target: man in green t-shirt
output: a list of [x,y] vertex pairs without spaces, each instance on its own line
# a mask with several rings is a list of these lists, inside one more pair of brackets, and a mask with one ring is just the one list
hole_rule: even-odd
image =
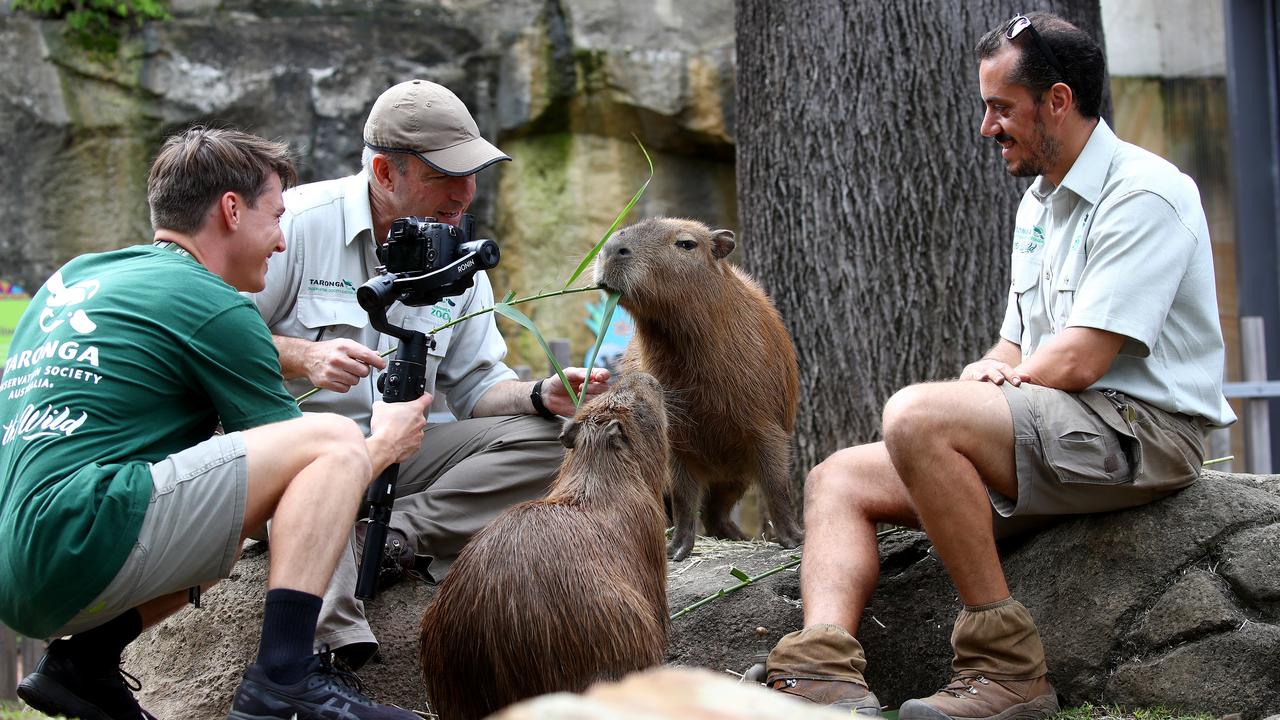
[[420,444],[428,395],[418,402],[378,405],[367,440],[352,421],[330,414],[302,415],[281,384],[278,356],[259,313],[238,291],[261,291],[269,256],[284,249],[282,189],[297,179],[286,146],[239,132],[196,127],[168,139],[152,167],[147,188],[155,237],[152,245],[78,257],[63,267],[40,289],[16,328],[0,387],[0,621],[29,636],[58,638],[18,690],[25,702],[47,714],[89,719],[148,718],[121,677],[121,652],[143,629],[181,608],[192,591],[229,575],[245,537],[272,518],[270,570],[259,653],[236,693],[231,718],[307,718],[320,706],[346,707],[346,718],[415,718],[410,712],[373,703],[343,683],[324,657],[312,655],[317,613],[365,487],[382,469],[413,454]]

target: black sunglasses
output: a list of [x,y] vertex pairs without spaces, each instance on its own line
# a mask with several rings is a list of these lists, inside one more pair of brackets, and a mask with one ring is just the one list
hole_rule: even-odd
[[1067,79],[1067,74],[1051,49],[1034,27],[1030,19],[1026,15],[1018,14],[1011,19],[1005,29],[1005,37],[1011,42],[1025,30],[1029,31],[1031,37],[1042,55],[1058,73],[1064,83]]

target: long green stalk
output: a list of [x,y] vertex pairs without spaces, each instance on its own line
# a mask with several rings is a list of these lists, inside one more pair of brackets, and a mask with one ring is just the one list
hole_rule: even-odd
[[[782,571],[798,566],[801,561],[800,555],[792,555],[790,561],[780,566],[773,568],[753,577],[735,567],[730,568],[730,574],[742,581],[736,585],[719,590],[714,594],[700,600],[678,611],[670,616],[670,620],[674,621],[691,611],[730,594],[760,580]],[[902,527],[894,527],[876,533],[877,541],[883,537],[903,531]]]
[[[598,286],[592,286],[558,290],[538,294],[522,298],[511,299],[501,304],[510,305],[515,305],[547,298],[597,290]],[[492,306],[462,316],[435,328],[426,334],[433,335],[439,331],[458,324],[466,320],[495,311]],[[300,404],[319,392],[321,388],[315,387],[296,398],[296,402]],[[397,347],[392,347],[380,353],[381,357],[386,357],[397,350]]]

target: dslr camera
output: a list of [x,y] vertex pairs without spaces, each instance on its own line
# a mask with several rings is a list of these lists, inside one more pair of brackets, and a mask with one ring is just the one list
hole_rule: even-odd
[[357,300],[368,313],[380,308],[384,310],[397,300],[408,306],[432,305],[446,297],[459,295],[472,286],[476,271],[497,267],[500,256],[498,245],[490,239],[474,240],[475,217],[465,213],[458,227],[439,222],[435,218],[411,216],[396,219],[391,226],[386,243],[377,248],[377,255],[381,264],[379,275],[357,289]]

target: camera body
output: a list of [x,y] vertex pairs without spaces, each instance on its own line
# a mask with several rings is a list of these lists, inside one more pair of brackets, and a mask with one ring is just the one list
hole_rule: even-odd
[[366,312],[378,307],[385,309],[398,300],[408,306],[431,305],[446,297],[459,295],[472,286],[474,275],[478,270],[495,268],[501,255],[494,240],[474,240],[474,216],[465,213],[459,226],[455,227],[428,217],[408,216],[394,220],[385,243],[377,248],[377,255],[381,263],[380,274],[357,290],[357,299]]

